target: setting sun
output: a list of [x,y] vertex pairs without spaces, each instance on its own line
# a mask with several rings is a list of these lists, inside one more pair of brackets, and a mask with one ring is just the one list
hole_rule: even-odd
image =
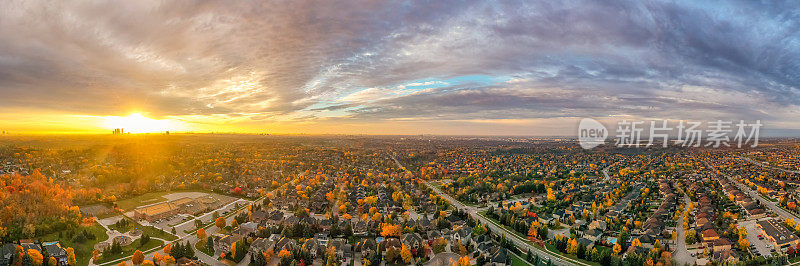
[[148,118],[139,113],[135,113],[125,117],[117,116],[111,116],[105,117],[106,121],[106,126],[110,129],[114,129],[121,128],[125,130],[125,132],[136,133],[145,133],[162,132],[170,130],[176,125],[169,120],[160,120]]

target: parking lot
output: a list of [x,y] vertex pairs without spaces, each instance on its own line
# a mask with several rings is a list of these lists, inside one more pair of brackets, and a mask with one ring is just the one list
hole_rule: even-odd
[[[751,220],[740,223],[744,225],[748,233],[747,238],[751,245],[751,249],[753,249],[754,254],[763,256],[767,257],[771,256],[772,251],[774,247],[770,247],[769,241],[764,238],[761,231],[757,226],[755,220]],[[761,239],[759,239],[759,235],[762,235]]]
[[[181,237],[187,235],[184,231],[189,231],[193,233],[196,229],[194,221],[197,218],[205,224],[211,223],[213,218],[213,211],[195,217],[190,215],[180,214],[173,216],[168,219],[153,223],[154,226],[168,232],[171,232],[172,228],[175,227],[177,235]],[[243,199],[239,199],[226,205],[216,210],[220,216],[224,216],[235,209],[236,203],[238,202],[240,206],[248,204],[250,202]]]
[[[194,220],[198,219],[205,224],[212,222],[214,210],[209,212],[200,214],[198,217],[185,213],[181,213],[150,222],[143,220],[138,221],[144,225],[151,225],[164,231],[171,232],[174,226],[177,235],[181,237],[194,232],[196,229]],[[224,216],[234,209],[237,203],[241,206],[249,203],[249,201],[228,196],[209,193],[195,192],[181,192],[162,196],[169,200],[176,200],[184,198],[212,197],[225,204],[215,210],[220,216]],[[126,216],[133,218],[134,214],[132,210],[131,212],[126,212]],[[190,207],[192,205],[185,205]],[[186,233],[185,231],[191,232]]]

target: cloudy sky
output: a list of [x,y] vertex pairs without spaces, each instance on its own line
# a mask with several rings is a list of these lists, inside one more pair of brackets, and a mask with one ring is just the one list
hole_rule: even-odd
[[800,1],[447,1],[60,1],[0,1],[0,129],[16,132],[74,132],[107,131],[107,118],[140,113],[148,118],[169,121],[173,130],[285,133],[571,135],[581,117],[591,117],[610,123],[618,119],[762,120],[767,129],[800,130]]

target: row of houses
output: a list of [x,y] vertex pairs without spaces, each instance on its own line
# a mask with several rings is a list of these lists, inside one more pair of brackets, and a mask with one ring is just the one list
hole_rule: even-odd
[[[0,265],[11,265],[15,253],[18,246],[22,247],[24,254],[27,254],[28,250],[33,249],[41,253],[54,258],[59,266],[63,266],[68,265],[68,259],[66,249],[62,247],[58,241],[38,243],[28,240],[23,240],[18,243],[20,244],[7,243],[0,247]],[[46,256],[43,261],[49,260]]]

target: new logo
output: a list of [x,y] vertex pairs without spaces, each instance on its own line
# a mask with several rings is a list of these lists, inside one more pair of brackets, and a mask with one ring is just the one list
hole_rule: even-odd
[[603,144],[608,136],[608,131],[604,125],[597,121],[593,119],[589,118],[583,118],[580,122],[578,129],[578,138],[580,146],[585,149],[591,149],[600,145]]

